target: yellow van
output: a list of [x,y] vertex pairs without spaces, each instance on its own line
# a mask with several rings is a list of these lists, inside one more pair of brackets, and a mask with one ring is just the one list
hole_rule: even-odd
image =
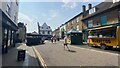
[[114,47],[120,48],[120,26],[106,26],[97,28],[91,29],[89,29],[88,43],[89,46],[100,46],[101,49],[113,48]]

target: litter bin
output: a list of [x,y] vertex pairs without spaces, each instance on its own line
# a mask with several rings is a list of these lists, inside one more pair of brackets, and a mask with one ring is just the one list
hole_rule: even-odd
[[17,60],[20,61],[24,61],[25,59],[26,50],[20,50],[18,51]]

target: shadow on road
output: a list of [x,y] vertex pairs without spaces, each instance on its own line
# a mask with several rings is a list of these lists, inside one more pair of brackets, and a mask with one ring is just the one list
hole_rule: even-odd
[[76,53],[76,51],[74,50],[68,50],[69,52]]
[[38,44],[25,44],[28,46],[33,46],[44,45],[46,43],[42,43]]

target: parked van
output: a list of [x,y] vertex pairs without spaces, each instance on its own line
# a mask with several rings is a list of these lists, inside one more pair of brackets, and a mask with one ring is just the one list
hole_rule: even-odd
[[120,48],[120,26],[107,26],[98,28],[90,29],[89,30],[88,43],[89,46],[100,46],[101,49],[114,48],[112,47]]

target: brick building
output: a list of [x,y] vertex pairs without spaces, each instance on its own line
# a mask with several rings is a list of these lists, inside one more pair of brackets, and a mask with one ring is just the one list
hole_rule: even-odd
[[[89,4],[90,8],[91,9],[85,10],[83,10],[83,20],[82,18],[83,23],[85,26],[84,28],[83,26],[84,36],[85,41],[87,41],[88,33],[87,31],[90,29],[96,28],[100,28],[105,26],[114,25],[116,26],[120,24],[119,18],[120,12],[120,7],[119,9],[120,3],[120,2],[103,2],[93,7],[91,6],[93,5]],[[85,6],[83,6],[83,9],[85,9]]]

